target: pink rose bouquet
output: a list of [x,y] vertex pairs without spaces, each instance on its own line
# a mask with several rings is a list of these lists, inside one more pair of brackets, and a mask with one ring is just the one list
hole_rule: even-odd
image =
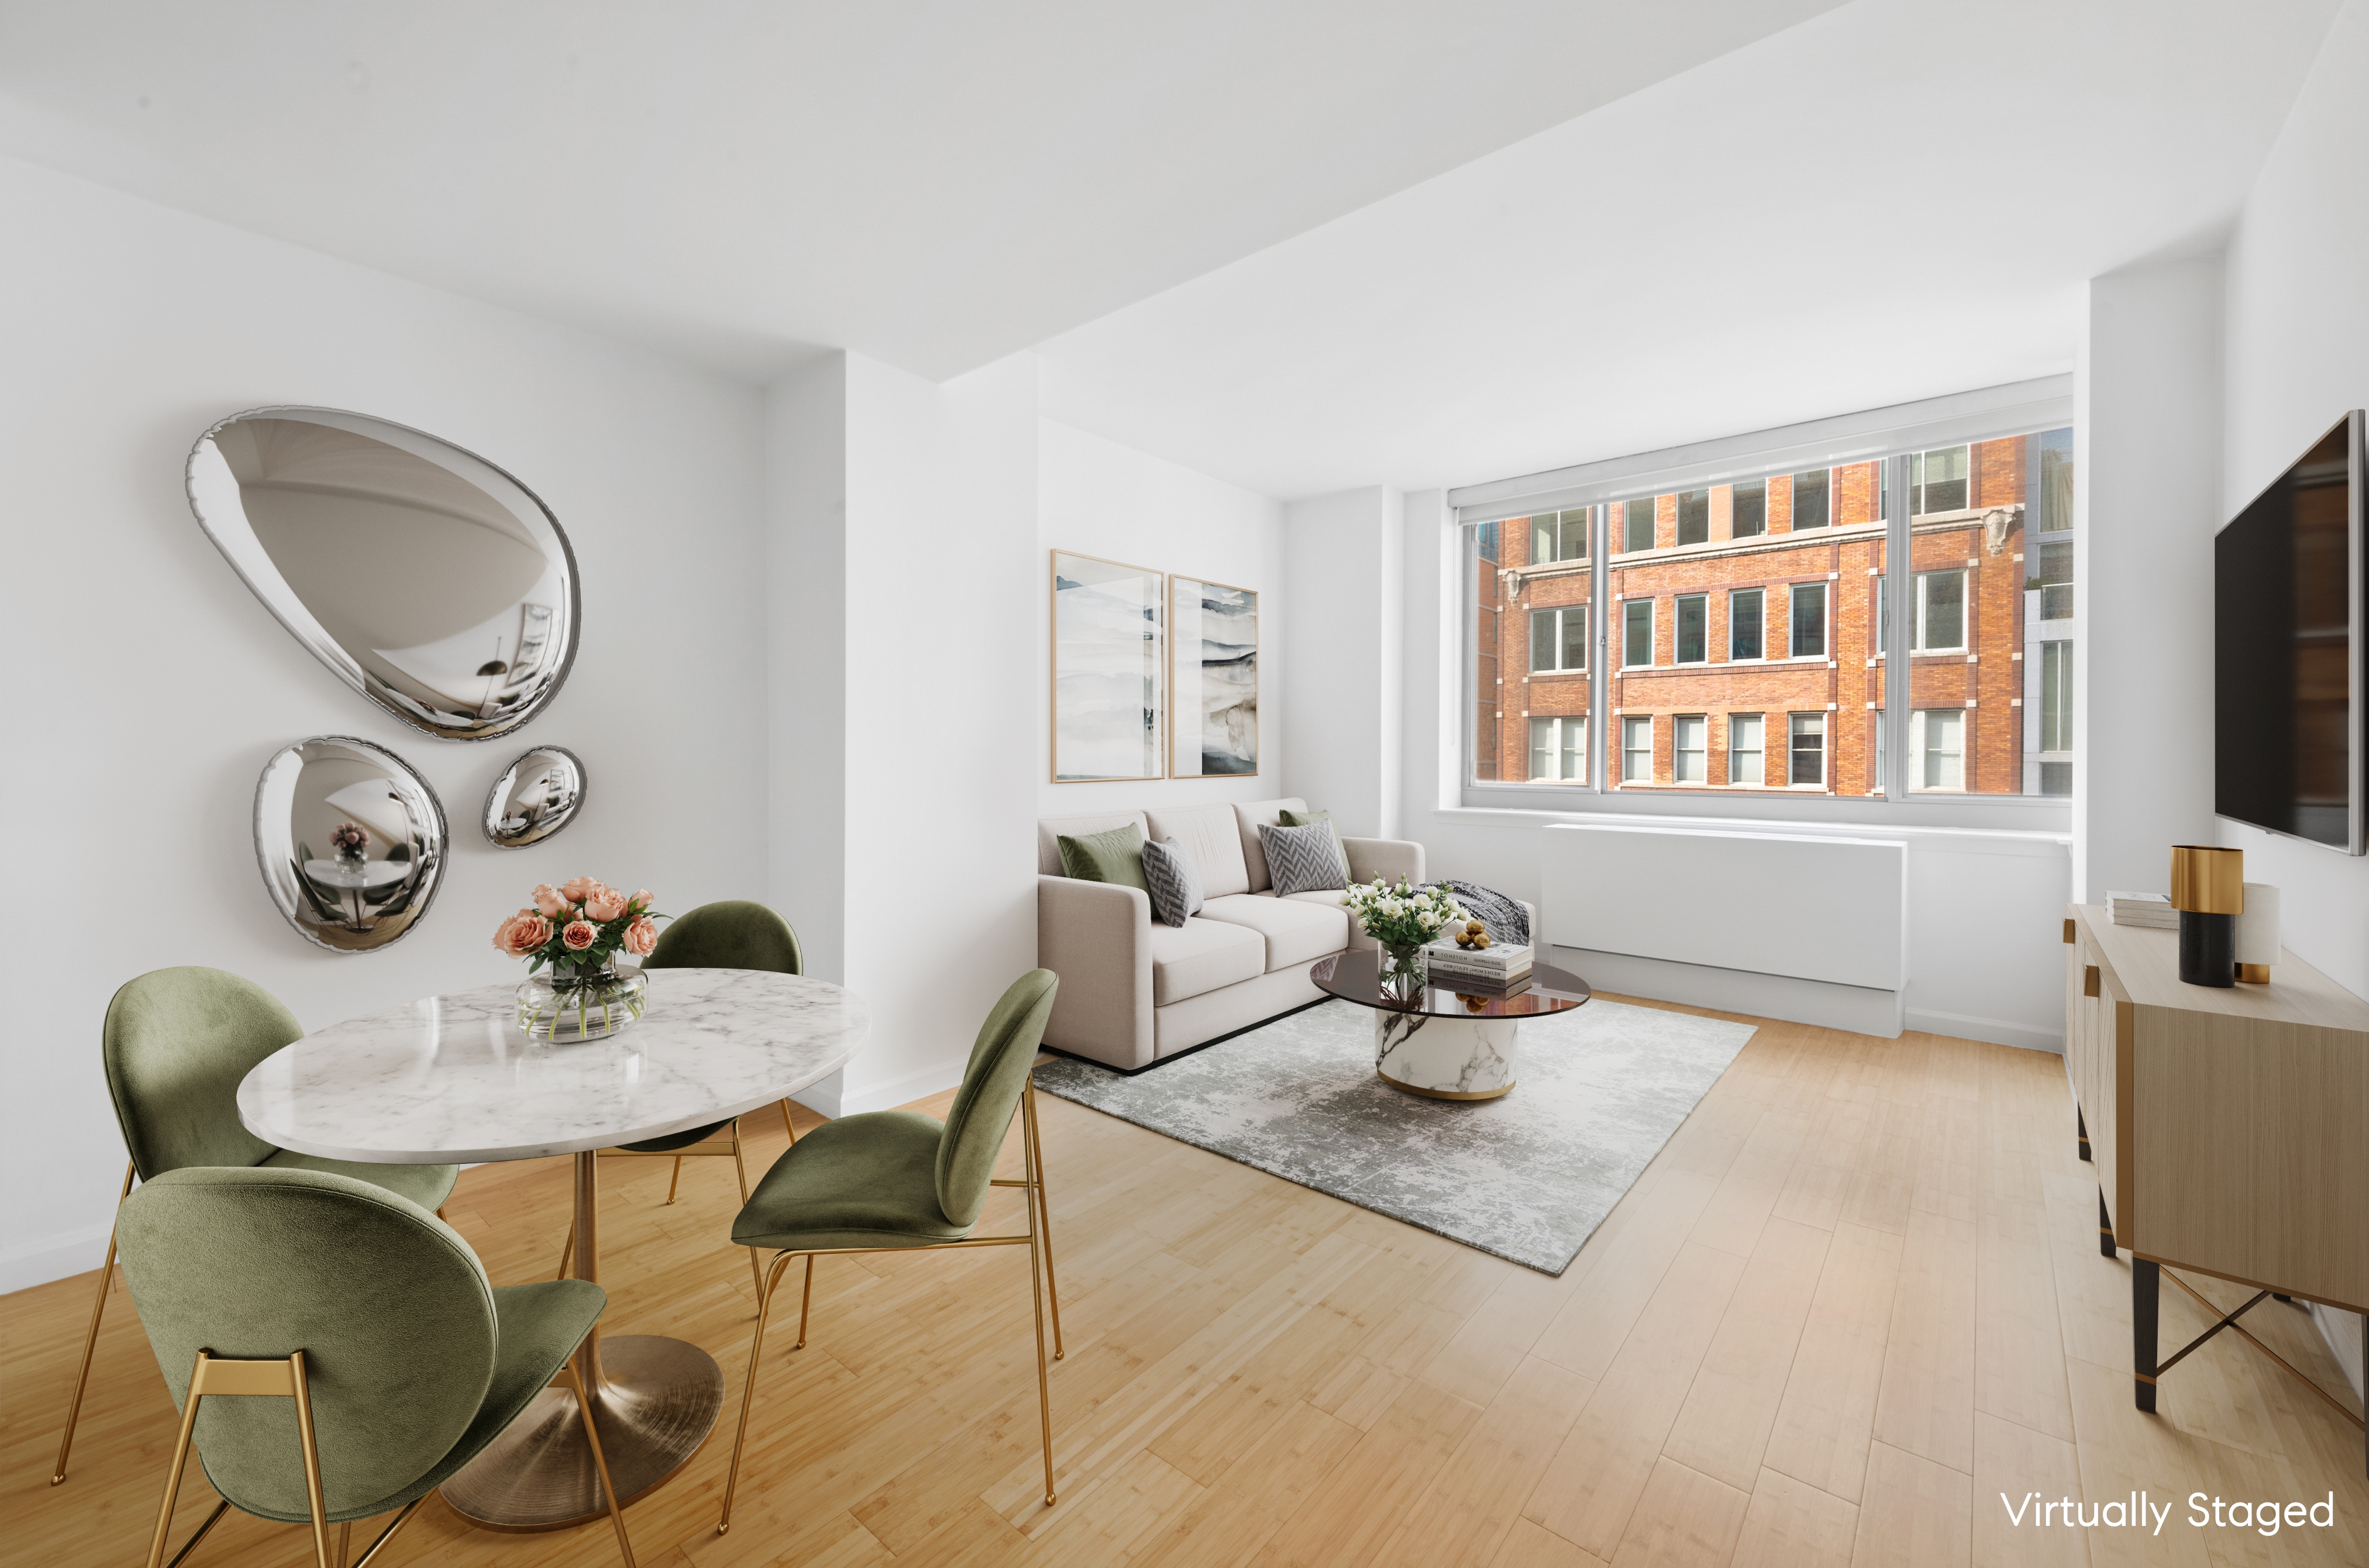
[[544,884],[534,888],[530,905],[502,921],[493,937],[494,947],[507,956],[530,960],[530,975],[550,966],[555,985],[580,984],[606,972],[620,951],[636,957],[647,956],[656,948],[657,921],[667,917],[652,913],[652,895],[645,888],[629,896],[591,877],[576,877],[555,887]]

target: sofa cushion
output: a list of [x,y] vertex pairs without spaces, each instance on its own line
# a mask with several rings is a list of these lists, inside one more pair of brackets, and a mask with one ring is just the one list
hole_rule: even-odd
[[1172,838],[1163,842],[1146,842],[1141,851],[1141,866],[1151,904],[1153,919],[1169,927],[1181,927],[1190,916],[1200,911],[1206,896],[1192,857]]
[[1250,892],[1256,893],[1270,889],[1272,883],[1257,831],[1259,824],[1275,825],[1279,822],[1281,810],[1306,811],[1306,801],[1296,796],[1267,801],[1240,804],[1232,807],[1248,874]]
[[1232,807],[1222,803],[1195,807],[1167,808],[1147,811],[1148,838],[1155,842],[1173,838],[1193,861],[1206,896],[1218,897],[1252,891],[1248,869]]
[[1105,811],[1044,818],[1039,819],[1039,875],[1057,876],[1065,876],[1058,846],[1058,837],[1091,835],[1130,823],[1149,835],[1144,813],[1138,811]]
[[1072,878],[1124,886],[1149,891],[1142,865],[1142,851],[1145,841],[1142,830],[1132,822],[1097,833],[1079,836],[1060,835],[1057,841],[1064,874]]
[[1243,924],[1195,918],[1175,928],[1155,923],[1150,927],[1154,1005],[1161,1006],[1255,977],[1265,971],[1265,944],[1259,933]]
[[1274,889],[1278,895],[1325,889],[1346,889],[1348,871],[1345,855],[1329,822],[1303,827],[1261,825],[1258,830]]
[[1266,971],[1273,972],[1344,950],[1348,942],[1348,912],[1338,905],[1329,908],[1295,898],[1242,895],[1207,900],[1200,921],[1230,923],[1256,933],[1265,940]]

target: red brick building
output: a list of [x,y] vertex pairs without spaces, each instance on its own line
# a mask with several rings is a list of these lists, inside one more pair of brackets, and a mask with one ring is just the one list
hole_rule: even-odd
[[[1773,789],[1830,795],[1882,795],[1882,713],[1889,698],[1878,596],[1889,568],[1880,464],[1861,463],[1622,500],[1482,526],[1476,541],[1476,777],[1486,782],[1585,783],[1593,653],[1608,658],[1603,782],[1621,790]],[[2043,571],[2031,534],[2070,535],[2070,432],[2057,431],[1940,449],[1911,456],[1910,790],[2002,794],[2069,792],[2069,770],[2047,773],[2030,759],[2070,753],[2069,543],[2053,548]],[[1607,625],[1593,624],[1591,527],[1599,510],[1608,542]],[[2025,664],[2047,653],[2049,715],[2023,711],[2042,689],[2041,671]],[[2034,636],[2043,612],[2054,616],[2051,652]]]

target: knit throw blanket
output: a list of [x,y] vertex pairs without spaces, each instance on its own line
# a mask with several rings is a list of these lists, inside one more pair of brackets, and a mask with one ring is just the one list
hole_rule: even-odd
[[1432,885],[1451,894],[1471,917],[1482,921],[1492,942],[1523,945],[1531,941],[1528,917],[1521,904],[1501,892],[1457,879],[1441,879]]

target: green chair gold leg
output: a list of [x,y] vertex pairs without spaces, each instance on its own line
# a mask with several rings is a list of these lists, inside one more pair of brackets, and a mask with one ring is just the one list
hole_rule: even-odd
[[[68,1459],[111,1281],[114,1276],[117,1247],[116,1235],[111,1228],[105,1261],[101,1270],[90,1320],[51,1484],[55,1487],[66,1479]],[[128,1160],[119,1200],[119,1208],[132,1188],[137,1166]]]

